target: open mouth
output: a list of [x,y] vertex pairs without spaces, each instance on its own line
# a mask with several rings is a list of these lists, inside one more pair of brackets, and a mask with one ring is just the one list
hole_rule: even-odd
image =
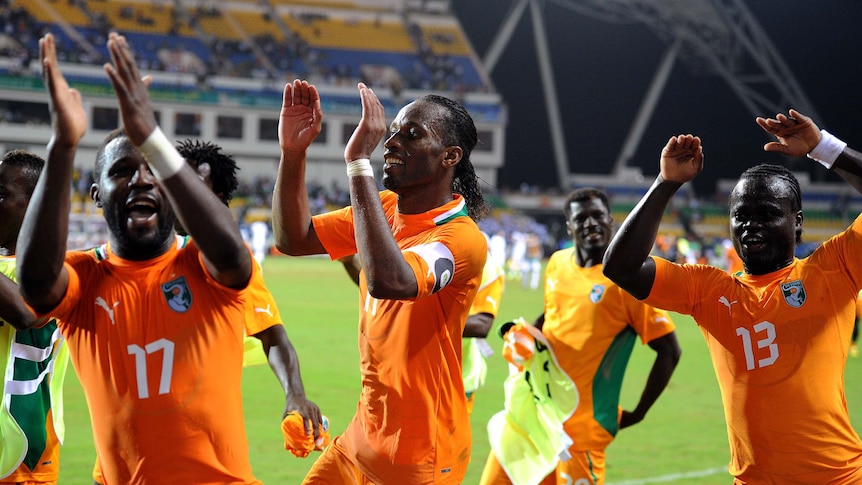
[[403,166],[404,162],[400,159],[392,156],[385,156],[384,159],[384,169],[387,169],[393,166]]
[[766,244],[762,238],[758,236],[744,236],[740,241],[743,248],[748,251],[759,251],[765,248]]
[[126,211],[129,219],[132,224],[143,224],[148,223],[156,217],[157,209],[156,205],[152,201],[146,200],[136,200],[126,205]]

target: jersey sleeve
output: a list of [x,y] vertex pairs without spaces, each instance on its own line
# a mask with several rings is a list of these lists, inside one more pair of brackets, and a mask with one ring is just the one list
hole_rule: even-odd
[[402,253],[414,272],[418,286],[417,299],[436,293],[456,280],[462,282],[473,278],[482,271],[487,255],[487,242],[479,230],[468,230],[467,223],[456,220],[448,223],[438,231],[432,239],[422,244],[408,248]]
[[336,260],[342,257],[357,253],[353,220],[352,207],[346,207],[341,209],[318,215],[312,217],[313,226],[317,236],[332,260]]
[[275,301],[272,295],[266,286],[262,273],[256,262],[253,264],[256,266],[245,292],[246,306],[245,331],[246,335],[254,335],[275,325],[283,323],[281,316]]
[[623,290],[618,288],[623,294],[623,300],[626,306],[626,310],[629,316],[629,324],[636,332],[640,337],[643,343],[645,344],[671,333],[675,330],[675,326],[668,312],[651,306],[634,298]]
[[660,257],[653,257],[656,268],[656,274],[650,294],[643,302],[654,307],[683,314],[690,315],[694,312],[695,306],[702,302],[702,296],[706,293],[704,289],[713,287],[718,284],[720,278],[732,278],[726,272],[720,269],[704,265],[676,264]]
[[496,317],[499,307],[505,283],[505,279],[501,273],[500,275],[487,284],[480,288],[477,293],[470,310],[470,314],[486,313]]
[[862,288],[862,251],[858,248],[862,247],[862,213],[854,221],[849,228],[826,241],[809,256],[809,260],[818,267],[825,269],[829,268],[838,270],[842,273],[847,274],[852,281],[851,287]]
[[68,274],[68,284],[65,294],[56,307],[46,312],[33,312],[39,317],[52,316],[63,320],[63,316],[67,315],[74,307],[81,294],[81,283],[82,277],[78,271],[86,271],[85,267],[80,263],[91,256],[84,252],[69,252],[65,257],[64,266]]

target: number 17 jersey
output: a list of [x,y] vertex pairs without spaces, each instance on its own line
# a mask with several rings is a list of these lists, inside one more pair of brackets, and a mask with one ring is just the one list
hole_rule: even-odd
[[242,291],[222,286],[212,278],[203,266],[198,248],[187,238],[179,238],[168,252],[147,261],[129,261],[116,256],[107,245],[89,251],[68,253],[65,261],[70,276],[67,293],[57,308],[47,313],[63,318],[60,328],[69,345],[71,359],[84,389],[91,416],[97,453],[106,483],[220,483],[239,484],[258,483],[251,473],[241,400],[242,341],[245,309]]

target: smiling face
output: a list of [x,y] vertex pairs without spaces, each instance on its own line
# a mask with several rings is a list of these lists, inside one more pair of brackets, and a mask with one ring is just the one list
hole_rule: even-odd
[[105,146],[96,181],[91,188],[91,195],[97,206],[101,207],[109,230],[113,249],[120,256],[126,259],[137,260],[149,259],[163,253],[172,243],[173,229],[175,216],[157,182],[149,169],[143,156],[124,136],[112,140]]
[[793,261],[795,246],[802,229],[802,211],[796,208],[793,193],[787,182],[779,178],[754,177],[741,179],[730,194],[730,231],[734,247],[742,260],[746,272],[755,275],[766,274],[787,266]]
[[567,214],[567,230],[572,237],[577,252],[578,262],[581,266],[587,267],[600,263],[611,239],[613,219],[608,208],[599,197],[590,197],[580,200],[576,200],[569,203]]
[[419,101],[414,101],[401,109],[391,125],[389,138],[385,141],[384,166],[382,182],[384,187],[400,195],[412,188],[421,188],[439,184],[442,179],[446,184],[451,185],[451,174],[447,178],[446,173],[460,158],[450,165],[446,163],[447,158],[452,157],[451,151],[454,147],[445,146],[442,131],[443,108],[430,103]]

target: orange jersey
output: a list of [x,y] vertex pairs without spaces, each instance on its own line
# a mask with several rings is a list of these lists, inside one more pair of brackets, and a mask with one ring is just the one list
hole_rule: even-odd
[[[485,238],[467,214],[463,198],[459,194],[449,203],[426,213],[409,215],[397,213],[397,194],[383,190],[381,198],[392,232],[407,262],[413,269],[418,285],[418,295],[413,300],[376,300],[368,294],[365,279],[360,277],[359,347],[362,389],[356,413],[343,435],[351,459],[364,474],[379,483],[458,484],[462,482],[470,458],[471,434],[465,393],[461,376],[461,342],[464,323],[478,287],[487,252]],[[352,208],[348,208],[314,217],[313,222],[318,237],[332,258],[336,259],[356,252]]]
[[484,313],[496,317],[498,311],[505,285],[505,271],[489,258],[488,259],[484,268],[480,286],[474,299],[469,313],[470,315]]
[[62,319],[60,327],[69,345],[73,363],[83,387],[90,412],[96,449],[106,483],[221,483],[240,484],[259,483],[252,475],[244,426],[241,396],[242,339],[245,304],[241,290],[226,288],[215,281],[204,268],[198,248],[187,238],[178,238],[173,247],[163,255],[141,262],[120,259],[107,245],[87,251],[67,253],[65,265],[69,273],[69,286],[59,306],[47,313]]
[[272,295],[269,291],[265,283],[262,272],[257,262],[252,262],[257,268],[253,273],[243,295],[246,302],[245,331],[246,335],[251,336],[269,328],[283,323],[278,308]]
[[602,450],[610,444],[618,431],[619,397],[625,370],[637,336],[645,343],[672,333],[675,328],[667,312],[653,308],[635,299],[603,275],[601,264],[585,269],[576,263],[575,247],[556,251],[550,258],[546,268],[545,295],[545,320],[542,330],[554,351],[560,365],[574,381],[580,395],[580,402],[575,412],[564,424],[565,431],[574,442],[570,449],[577,451]]
[[862,441],[851,425],[845,398],[844,372],[854,320],[856,299],[862,282],[862,218],[858,218],[848,230],[830,239],[805,259],[796,259],[787,267],[765,275],[733,275],[709,266],[676,265],[656,257],[656,275],[651,293],[645,301],[659,307],[693,316],[705,337],[721,392],[731,450],[730,472],[742,483],[860,483],[862,479]]

